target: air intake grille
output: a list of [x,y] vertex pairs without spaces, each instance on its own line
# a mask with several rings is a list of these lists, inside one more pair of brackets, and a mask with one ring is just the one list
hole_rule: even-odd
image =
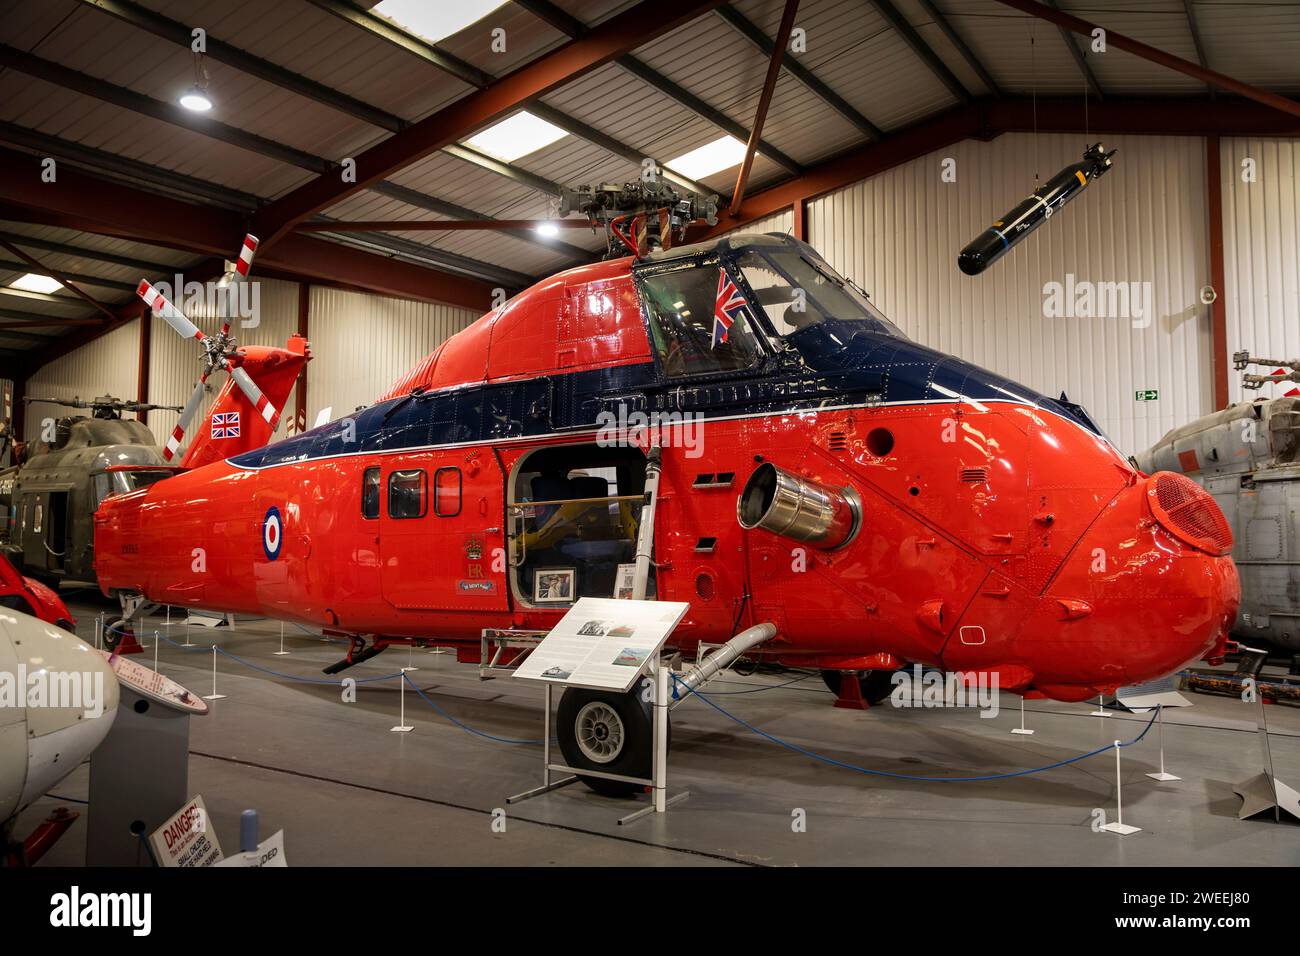
[[842,431],[834,431],[829,433],[827,442],[829,450],[835,451],[847,449],[848,444],[848,439],[846,433]]
[[973,484],[980,484],[988,482],[988,474],[987,469],[980,467],[974,468],[965,468],[961,470],[960,479],[963,482]]
[[1214,555],[1225,555],[1231,553],[1233,542],[1230,526],[1210,494],[1193,481],[1184,476],[1170,472],[1159,472],[1148,481],[1148,497],[1153,514],[1162,527],[1187,544]]

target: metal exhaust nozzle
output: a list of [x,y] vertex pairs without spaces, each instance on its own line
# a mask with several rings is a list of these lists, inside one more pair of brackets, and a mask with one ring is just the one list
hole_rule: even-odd
[[854,538],[862,523],[861,499],[852,488],[836,488],[792,474],[768,462],[759,466],[749,478],[737,501],[737,518],[743,529],[759,528],[829,551],[845,546]]

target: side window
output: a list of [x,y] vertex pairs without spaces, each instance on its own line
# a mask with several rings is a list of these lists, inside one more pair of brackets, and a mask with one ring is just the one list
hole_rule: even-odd
[[427,475],[423,469],[411,469],[391,472],[388,481],[388,512],[390,517],[395,519],[424,517],[426,510],[426,497]]
[[379,467],[366,468],[363,476],[361,500],[361,509],[363,518],[370,519],[378,518],[380,509],[380,493],[381,483]]
[[434,513],[440,517],[451,517],[459,515],[461,509],[462,487],[462,477],[459,467],[444,467],[436,470],[434,480]]

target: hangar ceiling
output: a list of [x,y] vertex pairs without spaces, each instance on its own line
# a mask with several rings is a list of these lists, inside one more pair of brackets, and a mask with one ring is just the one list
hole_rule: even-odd
[[[694,181],[670,162],[725,135],[748,140],[785,1],[525,0],[503,3],[476,24],[433,43],[369,10],[374,0],[235,0],[216,7],[201,0],[4,0],[0,35],[0,240],[0,357],[32,367],[138,313],[134,281],[209,268],[249,225],[271,243],[262,273],[464,305],[485,304],[492,287],[519,288],[540,276],[598,256],[604,237],[569,228],[550,238],[525,227],[507,231],[293,232],[294,224],[355,220],[544,219],[553,216],[555,185],[633,179],[650,156],[679,184],[731,195],[735,166]],[[1086,39],[1030,13],[1040,5],[1010,0],[801,0],[796,19],[807,45],[785,56],[761,133],[740,221],[753,219],[787,196],[808,196],[958,138],[1029,127],[1070,128],[1163,124],[1267,133],[1300,127],[1294,114],[1215,91],[1202,79],[1120,50],[1085,57]],[[1300,19],[1285,4],[1154,0],[1137,12],[1127,0],[1063,0],[1048,5],[1254,87],[1284,95],[1300,91]],[[553,143],[507,162],[466,144],[474,134],[524,109],[563,132]],[[33,268],[23,253],[81,286],[115,318],[64,288],[50,294],[11,291],[8,283]],[[192,28],[207,31],[202,66],[214,108],[201,115],[177,106],[178,94],[196,81]],[[43,157],[60,161],[58,192],[33,185]],[[362,182],[344,184],[339,163],[356,157]],[[493,52],[489,30],[504,29],[505,50]]]

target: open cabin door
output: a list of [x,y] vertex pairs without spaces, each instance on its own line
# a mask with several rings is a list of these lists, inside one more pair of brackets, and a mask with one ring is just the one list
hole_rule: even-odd
[[[645,483],[646,456],[637,448],[583,445],[550,446],[527,454],[512,468],[507,516],[512,591],[519,605],[565,611],[580,597],[629,597]],[[648,595],[654,597],[654,577],[652,569]]]
[[498,468],[476,451],[466,456],[399,456],[365,468],[362,508],[378,512],[381,567],[381,590],[386,601],[399,609],[416,610],[492,611],[508,609],[502,479]]

